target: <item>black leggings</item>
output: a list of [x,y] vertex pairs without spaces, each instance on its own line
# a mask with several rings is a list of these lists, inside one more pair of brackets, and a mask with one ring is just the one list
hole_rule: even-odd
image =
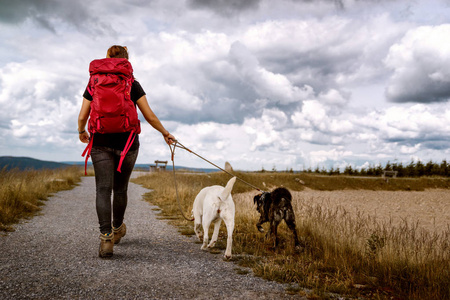
[[[96,207],[100,228],[100,232],[103,234],[112,232],[112,226],[117,228],[122,224],[127,204],[127,192],[129,180],[138,155],[138,150],[129,151],[126,156],[121,167],[121,172],[117,171],[121,150],[116,150],[111,148],[105,147],[94,146],[91,152],[91,156],[95,172],[96,190]],[[113,191],[113,202],[111,210],[111,194]]]

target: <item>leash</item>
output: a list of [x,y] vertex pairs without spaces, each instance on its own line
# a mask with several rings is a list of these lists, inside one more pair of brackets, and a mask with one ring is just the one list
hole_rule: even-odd
[[175,169],[174,157],[175,155],[175,149],[178,148],[185,150],[193,154],[212,165],[222,171],[233,177],[235,177],[243,183],[263,193],[264,191],[246,181],[227,171],[220,167],[203,157],[186,147],[177,140],[173,140],[174,142],[171,146],[169,143],[169,147],[171,152],[171,158],[172,162],[174,179],[176,192],[178,206],[181,213],[184,218],[189,221],[193,221],[194,219],[195,218],[190,219],[186,217],[182,209],[181,210],[181,205],[179,199],[177,185]]
[[175,151],[176,146],[178,142],[176,139],[174,142],[173,148],[172,149],[172,145],[169,144],[169,147],[171,151],[172,169],[173,171],[174,181],[176,193],[177,202],[179,210],[185,220],[190,221],[194,221],[194,217],[190,219],[186,217],[181,207],[178,191],[177,184],[175,169],[174,159]]

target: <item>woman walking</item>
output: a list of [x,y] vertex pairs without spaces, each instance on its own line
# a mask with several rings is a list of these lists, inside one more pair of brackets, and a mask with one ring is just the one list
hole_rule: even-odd
[[[134,126],[138,129],[133,129],[128,132],[115,132],[114,128],[110,134],[104,127],[113,126],[108,122],[96,128],[91,124],[94,109],[100,109],[105,100],[113,101],[113,97],[105,96],[118,91],[111,91],[102,94],[104,99],[97,100],[101,89],[95,85],[103,79],[92,80],[92,77],[83,95],[83,100],[78,119],[78,129],[80,141],[88,145],[94,168],[96,185],[96,208],[100,229],[100,240],[99,257],[106,258],[113,256],[113,246],[118,243],[126,233],[126,226],[123,222],[125,212],[127,205],[127,191],[129,180],[137,158],[139,149],[139,134],[140,130],[139,121]],[[146,98],[146,94],[140,84],[133,78],[132,73],[129,82],[132,88],[126,92],[125,98],[131,100],[135,110],[137,106],[148,123],[162,134],[166,143],[170,144],[176,139],[164,127],[151,109]],[[108,49],[106,62],[118,62],[128,64],[128,51],[126,47],[114,45]],[[88,133],[85,126],[91,116]],[[123,81],[121,76],[117,81]],[[112,197],[112,210],[111,207],[111,193]],[[132,71],[131,64],[128,68]],[[110,60],[115,58],[120,60]]]

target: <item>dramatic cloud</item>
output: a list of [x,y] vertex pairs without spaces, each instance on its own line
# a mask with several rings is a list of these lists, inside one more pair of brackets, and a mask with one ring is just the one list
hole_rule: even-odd
[[450,24],[446,24],[439,26],[423,26],[409,31],[401,41],[390,48],[389,54],[385,61],[387,67],[393,69],[394,73],[386,90],[386,94],[389,99],[395,102],[423,102],[423,103],[447,101],[450,97]]
[[[250,26],[241,38],[246,47],[259,58],[259,63],[274,73],[284,74],[295,85],[300,86],[307,85],[319,92],[349,84],[359,84],[378,80],[385,75],[386,71],[382,62],[385,57],[390,46],[402,36],[408,27],[403,24],[395,24],[387,14],[369,16],[365,21],[335,16],[324,17],[323,19],[309,19],[273,21],[268,21]],[[390,28],[389,32],[384,32],[386,27]]]
[[279,103],[282,105],[300,101],[310,96],[312,92],[312,88],[308,86],[305,86],[301,88],[294,86],[283,74],[275,74],[261,67],[256,57],[251,54],[244,45],[238,42],[232,44],[230,51],[230,58],[234,66],[236,67],[239,78],[240,77],[243,84],[255,91],[257,97],[264,98],[268,98],[270,101]]
[[[135,76],[146,92],[150,105],[166,127],[184,144],[220,165],[229,160],[236,169],[296,169],[322,167],[362,166],[395,159],[409,161],[413,158],[441,160],[450,156],[450,87],[449,1],[408,1],[260,0],[256,1],[154,0],[69,1],[44,0],[0,1],[0,105],[0,155],[21,155],[61,161],[79,160],[84,146],[77,140],[76,123],[83,92],[88,80],[89,61],[104,56],[107,48],[115,43],[128,46]],[[168,150],[159,133],[143,122],[139,163],[168,158]],[[180,165],[210,167],[187,153],[179,152],[177,161]]]

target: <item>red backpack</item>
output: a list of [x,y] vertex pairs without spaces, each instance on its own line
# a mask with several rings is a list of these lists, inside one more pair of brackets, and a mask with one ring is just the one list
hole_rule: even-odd
[[131,87],[134,80],[132,67],[129,61],[124,58],[106,58],[92,61],[89,66],[90,78],[87,90],[92,96],[88,129],[90,136],[90,140],[82,155],[84,157],[86,154],[85,167],[85,173],[86,175],[87,162],[91,152],[95,132],[96,133],[115,133],[130,132],[127,142],[122,152],[117,171],[121,172],[121,166],[127,153],[134,141],[136,134],[141,133],[140,123],[135,105],[130,97]]

